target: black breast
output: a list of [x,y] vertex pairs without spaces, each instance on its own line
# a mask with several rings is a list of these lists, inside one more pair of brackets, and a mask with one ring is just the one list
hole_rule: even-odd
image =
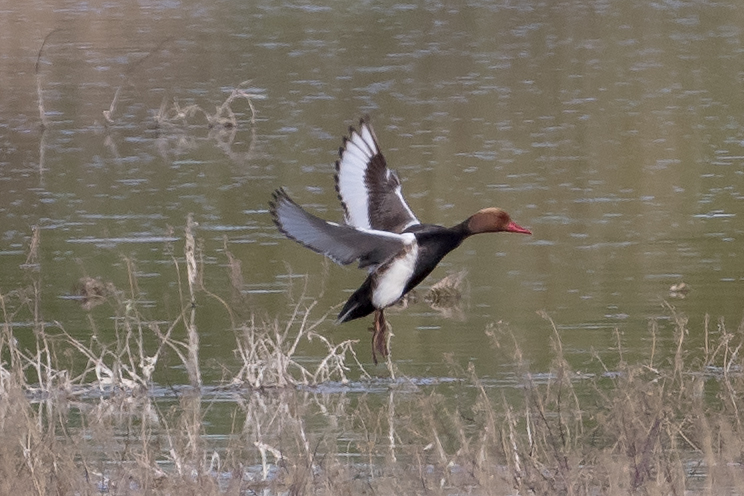
[[425,277],[429,275],[432,271],[445,256],[460,245],[466,236],[462,230],[457,227],[453,228],[447,228],[436,225],[426,225],[419,224],[407,229],[406,232],[412,232],[416,237],[418,248],[418,256],[413,276],[409,282],[404,292],[405,294],[419,284]]

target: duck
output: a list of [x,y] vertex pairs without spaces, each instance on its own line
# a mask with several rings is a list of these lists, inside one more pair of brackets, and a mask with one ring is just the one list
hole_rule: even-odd
[[458,247],[469,237],[477,234],[505,232],[531,235],[532,231],[515,223],[507,212],[497,207],[484,208],[453,227],[422,223],[415,215],[404,198],[398,173],[389,169],[368,116],[363,116],[357,128],[351,126],[343,140],[335,166],[335,189],[343,210],[344,221],[340,223],[325,220],[308,212],[293,200],[284,188],[275,189],[269,204],[269,213],[281,234],[341,265],[357,262],[360,269],[366,269],[368,274],[361,286],[349,297],[338,315],[337,325],[374,314],[372,330],[372,356],[374,363],[378,364],[378,354],[385,359],[389,354],[385,309],[393,305],[423,281],[446,255]]

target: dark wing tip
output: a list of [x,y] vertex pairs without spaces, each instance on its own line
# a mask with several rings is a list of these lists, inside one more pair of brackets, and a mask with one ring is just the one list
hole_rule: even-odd
[[[352,124],[348,128],[348,135],[342,137],[342,146],[338,149],[339,158],[343,158],[343,155],[346,150],[346,145],[349,140],[351,140],[354,134],[361,134]],[[370,117],[369,114],[364,114],[360,119],[358,125],[360,129],[366,126],[371,129]],[[339,162],[338,160],[336,163],[336,170],[338,170]]]
[[281,196],[281,189],[277,189],[272,193],[271,198],[268,203],[269,207],[269,212],[272,218],[273,223],[279,227],[280,227],[277,211],[278,206]]
[[271,217],[276,217],[276,213],[277,203],[279,199],[281,192],[281,188],[278,189],[272,192],[271,199],[268,203],[269,207],[269,213],[273,216]]
[[272,194],[272,198],[269,202],[269,211],[273,222],[281,233],[289,237],[285,231],[279,218],[278,209],[280,203],[285,202],[294,203],[288,195],[285,189],[282,187],[275,190]]
[[[344,218],[345,222],[348,219],[349,215],[347,206],[342,197],[340,190],[339,182],[340,164],[341,160],[340,159],[335,162],[335,168],[336,172],[334,175],[334,187],[337,194],[337,197],[343,209],[344,214]],[[340,149],[340,153],[343,153],[343,149],[344,148]]]
[[306,244],[292,235],[285,229],[280,217],[278,210],[281,206],[281,204],[285,204],[294,205],[297,209],[303,210],[300,206],[290,198],[285,189],[282,187],[275,190],[272,194],[272,200],[269,201],[269,211],[273,222],[280,233],[289,239],[293,240],[305,246],[308,246]]
[[[365,126],[372,128],[371,127],[371,119],[369,114],[365,114],[359,119],[359,123],[358,125],[360,129]],[[345,135],[344,140],[344,146],[346,142],[350,138],[355,134],[359,134],[359,131],[353,126],[349,126],[348,131],[348,139]]]
[[269,202],[269,209],[271,214],[275,216],[278,202],[282,201],[289,198],[286,192],[283,187],[281,187],[272,192],[272,198]]

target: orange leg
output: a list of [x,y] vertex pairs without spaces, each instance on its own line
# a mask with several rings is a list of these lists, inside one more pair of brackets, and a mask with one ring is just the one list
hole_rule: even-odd
[[380,309],[381,310],[375,310],[374,319],[374,326],[372,330],[373,334],[372,341],[372,348],[373,360],[376,365],[378,363],[377,354],[378,353],[384,358],[388,356],[388,351],[386,335],[387,327],[387,323],[384,314],[384,310]]

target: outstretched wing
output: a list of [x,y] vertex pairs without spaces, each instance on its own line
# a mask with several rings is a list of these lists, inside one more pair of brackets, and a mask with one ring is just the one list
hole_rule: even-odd
[[388,168],[384,157],[380,150],[373,130],[366,117],[360,120],[359,131],[350,126],[349,137],[344,138],[343,145],[339,151],[340,158],[336,163],[336,189],[345,212],[345,222],[352,227],[400,233],[411,226],[420,223],[403,198],[400,181],[396,173]]
[[415,238],[412,234],[403,235],[386,232],[360,229],[347,225],[341,225],[323,220],[307,212],[290,198],[282,188],[273,192],[273,198],[269,205],[271,214],[276,225],[284,235],[309,248],[328,257],[338,264],[346,265],[358,260],[360,268],[369,267],[373,268],[386,261],[399,252]]

